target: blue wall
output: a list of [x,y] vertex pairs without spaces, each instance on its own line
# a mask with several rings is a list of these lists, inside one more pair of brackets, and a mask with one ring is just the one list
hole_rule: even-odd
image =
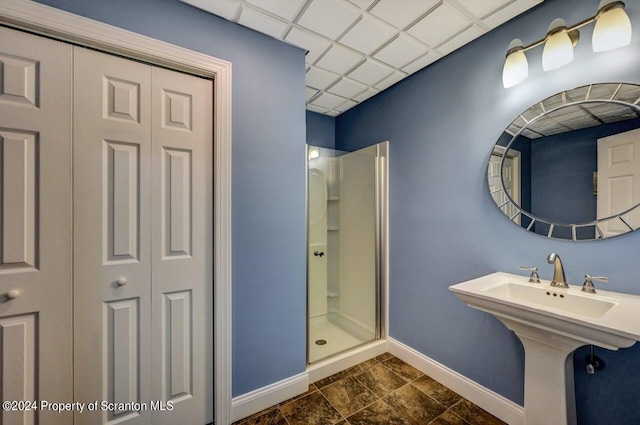
[[232,200],[233,241],[233,331],[233,396],[239,395],[303,372],[306,366],[306,325],[305,170],[305,86],[304,51],[211,15],[174,0],[140,0],[118,1],[90,0],[41,0],[46,4],[232,62],[233,96]]
[[[579,284],[588,272],[612,277],[608,289],[640,295],[637,264],[640,259],[640,232],[602,241],[576,242],[549,240],[513,225],[495,206],[489,194],[486,179],[487,164],[493,145],[510,122],[530,105],[560,91],[589,83],[616,81],[640,83],[640,2],[626,2],[634,27],[632,46],[610,52],[592,53],[590,42],[593,26],[583,28],[573,63],[547,74],[541,70],[541,47],[528,52],[530,71],[528,80],[510,89],[502,88],[501,73],[507,46],[516,36],[528,43],[543,37],[552,19],[561,17],[571,24],[594,15],[600,0],[546,0],[543,4],[504,25],[336,118],[336,149],[354,150],[380,140],[390,140],[390,336],[518,403],[523,403],[524,352],[518,339],[491,315],[469,308],[447,291],[450,285],[499,270],[519,274],[518,265],[539,266],[541,277],[550,278],[553,271],[544,258],[554,250],[562,257],[569,282]],[[598,348],[597,353],[607,362],[607,368],[592,376],[586,376],[584,361],[588,348],[579,349],[575,357],[579,424],[640,424],[640,371],[632,365],[640,363],[640,343],[631,348],[613,352]]]
[[308,145],[331,149],[335,149],[335,118],[330,116],[325,115],[309,111],[306,111],[306,130],[307,134],[306,141]]
[[590,222],[596,218],[596,198],[593,194],[593,172],[597,170],[597,146],[596,139],[582,138],[576,138],[567,133],[564,138],[554,137],[547,137],[533,140],[531,148],[532,174],[531,178],[532,192],[532,213],[538,216],[549,219],[555,222],[566,224]]

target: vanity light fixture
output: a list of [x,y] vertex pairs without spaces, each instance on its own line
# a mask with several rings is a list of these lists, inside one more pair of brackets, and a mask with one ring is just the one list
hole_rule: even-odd
[[580,37],[579,28],[595,22],[592,40],[593,52],[600,52],[630,45],[632,31],[630,19],[624,9],[625,5],[623,1],[602,0],[595,15],[569,27],[563,19],[555,19],[551,24],[545,37],[526,46],[518,39],[514,39],[509,46],[503,70],[503,84],[505,88],[511,87],[526,79],[528,75],[528,63],[524,52],[538,46],[544,44],[542,59],[543,71],[549,71],[563,66],[573,61],[573,48],[577,43]]

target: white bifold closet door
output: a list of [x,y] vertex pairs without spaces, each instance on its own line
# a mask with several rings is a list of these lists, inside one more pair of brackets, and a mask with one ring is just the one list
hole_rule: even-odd
[[[72,402],[72,274],[71,251],[72,226],[71,171],[71,120],[72,46],[0,27],[0,398],[4,401],[46,400],[52,402]],[[67,425],[72,422],[72,414],[21,409],[14,411],[0,411],[0,424],[54,424]]]
[[213,353],[206,353],[212,295],[212,103],[213,95],[211,81],[75,47],[74,58],[74,278],[75,398],[86,403],[103,400],[122,409],[75,414],[75,424],[202,424],[213,421],[212,395],[205,393],[213,375],[211,360]]

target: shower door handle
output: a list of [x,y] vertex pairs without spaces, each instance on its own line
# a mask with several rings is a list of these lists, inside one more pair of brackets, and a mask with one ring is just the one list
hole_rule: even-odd
[[324,252],[320,251],[315,251],[313,256],[322,257],[326,254]]

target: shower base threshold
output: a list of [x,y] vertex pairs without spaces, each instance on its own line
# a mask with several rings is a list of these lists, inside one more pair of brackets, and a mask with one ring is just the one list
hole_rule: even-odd
[[360,346],[312,364],[307,367],[307,373],[309,377],[309,382],[315,382],[342,371],[382,354],[388,352],[388,345],[386,339],[380,339],[366,343]]
[[375,333],[364,328],[335,313],[328,313],[328,314],[317,316],[309,319],[309,355],[308,362],[311,364],[362,345],[375,339]]

